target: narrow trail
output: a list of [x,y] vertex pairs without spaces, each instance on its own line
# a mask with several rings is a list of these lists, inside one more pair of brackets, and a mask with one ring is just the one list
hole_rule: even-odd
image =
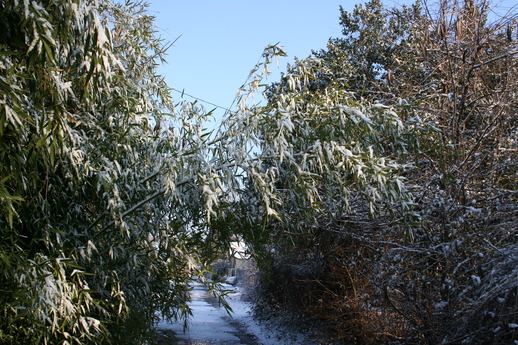
[[232,345],[259,345],[255,336],[247,333],[245,326],[241,324],[238,320],[234,319],[227,314],[223,307],[220,307],[216,298],[208,292],[206,287],[199,283],[194,283],[192,293],[192,301],[190,305],[193,311],[193,316],[190,321],[188,330],[184,333],[182,323],[176,323],[172,324],[163,322],[158,325],[158,329],[174,331],[179,339],[177,345],[219,345],[223,344]]

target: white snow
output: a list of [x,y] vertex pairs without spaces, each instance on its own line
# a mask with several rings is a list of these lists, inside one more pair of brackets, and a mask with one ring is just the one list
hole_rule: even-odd
[[[159,329],[173,330],[180,339],[188,340],[194,343],[207,344],[244,344],[236,335],[240,329],[246,333],[255,337],[257,345],[276,345],[283,344],[287,345],[304,344],[312,344],[301,334],[294,334],[277,329],[268,328],[260,323],[252,317],[250,312],[252,304],[242,300],[243,292],[242,288],[233,286],[228,284],[223,284],[224,288],[231,291],[227,297],[227,301],[233,310],[232,317],[228,316],[223,307],[219,307],[213,303],[209,303],[205,298],[207,294],[206,288],[200,283],[194,281],[193,286],[191,307],[193,312],[193,316],[189,323],[189,328],[184,334],[183,329],[183,323],[179,322],[171,324],[164,321],[158,324]],[[234,326],[240,324],[239,329]]]
[[[233,310],[233,314],[232,317],[243,325],[248,333],[255,336],[258,344],[267,345],[292,344],[308,344],[302,340],[300,335],[291,335],[283,334],[277,330],[272,329],[260,324],[259,322],[252,317],[250,312],[252,305],[248,302],[242,300],[243,293],[240,287],[234,288],[234,292],[229,295],[228,301]],[[228,288],[232,289],[233,287],[229,285]],[[294,339],[288,339],[290,338],[296,338]]]

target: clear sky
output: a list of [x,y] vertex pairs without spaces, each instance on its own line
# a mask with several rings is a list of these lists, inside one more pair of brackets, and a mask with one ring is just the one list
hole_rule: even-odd
[[[279,60],[279,68],[272,66],[272,75],[267,82],[278,81],[281,70],[285,71],[287,64],[293,61],[294,57],[305,58],[310,55],[311,51],[325,48],[329,38],[341,36],[341,28],[339,22],[339,5],[348,11],[353,10],[355,2],[332,0],[263,0],[259,1],[243,0],[198,0],[190,1],[148,0],[150,13],[156,17],[156,25],[161,36],[170,42],[178,39],[168,52],[168,64],[161,67],[160,71],[171,87],[224,107],[230,107],[238,89],[246,80],[250,71],[258,61],[265,46],[280,43],[289,57]],[[179,99],[181,95],[173,92],[173,97]],[[214,108],[207,104],[207,109]]]
[[[157,18],[155,24],[161,36],[168,41],[176,43],[168,50],[168,63],[160,68],[160,73],[165,76],[169,86],[225,108],[231,107],[237,90],[245,81],[250,71],[259,60],[265,46],[280,43],[289,57],[280,60],[279,67],[272,66],[272,76],[266,81],[271,82],[278,81],[281,71],[285,71],[287,64],[293,62],[294,57],[305,58],[310,55],[311,51],[325,48],[329,38],[340,36],[339,9],[340,4],[346,11],[351,12],[356,4],[365,2],[361,0],[263,0],[259,1],[245,0],[147,0],[150,5],[149,12]],[[495,1],[508,8],[515,6],[517,0],[499,0]],[[411,3],[411,0],[385,0],[385,5],[394,5],[398,3]],[[181,93],[172,93],[175,99],[180,100]],[[213,109],[212,105],[206,105],[208,110]]]

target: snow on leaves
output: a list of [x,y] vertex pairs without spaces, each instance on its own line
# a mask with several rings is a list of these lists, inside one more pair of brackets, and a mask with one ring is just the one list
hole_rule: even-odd
[[[192,263],[208,264],[237,234],[249,242],[252,254],[259,255],[266,238],[275,236],[268,224],[279,221],[295,232],[301,231],[321,212],[336,214],[351,211],[351,199],[364,199],[370,206],[372,215],[397,209],[410,213],[411,197],[400,174],[407,168],[395,159],[404,152],[404,144],[399,141],[404,130],[396,113],[390,107],[363,105],[339,88],[330,87],[319,93],[311,93],[304,87],[311,83],[319,59],[300,62],[288,77],[288,90],[264,108],[252,104],[253,97],[274,58],[285,55],[280,46],[266,47],[262,62],[252,71],[248,84],[242,86],[235,111],[229,112],[219,132],[207,133],[202,124],[210,114],[196,103],[174,104],[162,78],[156,74],[157,61],[163,58],[163,43],[155,34],[144,5],[115,5],[107,1],[15,1],[11,12],[23,18],[20,32],[23,54],[11,51],[1,55],[1,118],[2,151],[17,159],[2,157],[0,169],[0,197],[11,202],[0,210],[12,222],[2,225],[2,248],[10,248],[7,278],[18,283],[10,288],[13,296],[24,295],[22,300],[12,299],[4,331],[19,338],[37,336],[50,343],[59,338],[65,342],[100,341],[118,331],[110,326],[144,313],[151,316],[157,310],[171,319],[187,316],[188,281],[193,274],[201,276],[204,270]],[[20,334],[25,319],[39,326]],[[153,319],[137,321],[152,328]]]

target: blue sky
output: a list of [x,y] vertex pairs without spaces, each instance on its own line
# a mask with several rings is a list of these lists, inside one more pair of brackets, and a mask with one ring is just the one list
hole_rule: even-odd
[[[149,12],[156,17],[156,25],[160,35],[168,41],[178,39],[168,52],[168,63],[160,68],[161,74],[165,76],[169,85],[174,88],[223,107],[230,107],[238,89],[245,81],[250,71],[259,60],[264,48],[268,45],[280,43],[289,57],[279,60],[279,68],[272,66],[272,75],[267,82],[277,81],[281,71],[285,71],[287,63],[292,62],[295,57],[304,58],[310,55],[312,48],[316,50],[325,48],[329,38],[341,36],[341,29],[339,23],[339,5],[349,11],[353,10],[355,2],[331,0],[316,1],[306,0],[287,0],[237,1],[233,0],[207,1],[196,0],[191,1],[150,0]],[[179,99],[180,94],[173,93],[173,97]],[[214,108],[207,104],[208,109]]]
[[[279,67],[272,66],[272,75],[267,82],[278,81],[281,71],[285,71],[287,63],[291,63],[295,57],[305,58],[311,54],[311,50],[317,50],[325,48],[329,38],[341,36],[341,28],[339,24],[339,5],[350,13],[356,4],[365,1],[329,0],[263,0],[259,1],[243,0],[193,0],[189,1],[155,0],[148,0],[150,13],[156,17],[155,24],[160,35],[167,41],[177,41],[168,51],[168,64],[161,66],[160,72],[166,79],[169,86],[225,108],[231,107],[237,90],[245,81],[250,71],[258,61],[264,48],[268,45],[280,43],[289,57],[280,60]],[[516,0],[497,1],[509,8],[516,5]],[[399,0],[386,0],[385,5],[395,5]],[[172,93],[175,99],[180,100],[180,93]],[[409,0],[400,0],[399,3],[409,3],[414,2]],[[214,107],[206,104],[207,110]],[[219,109],[215,114],[223,114]]]

